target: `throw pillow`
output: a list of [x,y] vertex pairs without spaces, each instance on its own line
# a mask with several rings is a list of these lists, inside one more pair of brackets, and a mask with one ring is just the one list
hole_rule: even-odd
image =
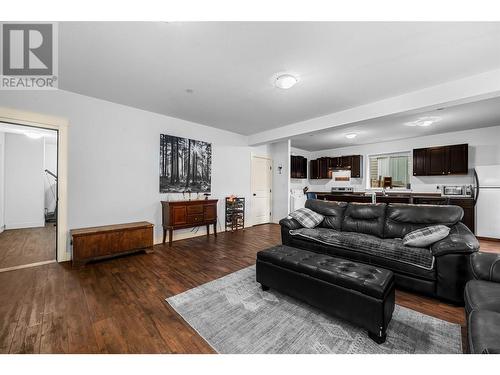
[[324,216],[318,213],[307,208],[301,208],[293,212],[289,215],[298,222],[305,228],[314,228],[322,222],[324,218]]
[[444,225],[437,225],[419,229],[411,232],[405,235],[403,239],[403,244],[407,246],[420,247],[426,247],[448,236],[450,228]]

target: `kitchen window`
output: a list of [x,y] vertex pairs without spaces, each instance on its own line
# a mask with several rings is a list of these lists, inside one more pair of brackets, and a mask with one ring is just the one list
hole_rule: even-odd
[[373,155],[369,156],[369,188],[399,188],[410,189],[410,182],[411,156],[410,152],[404,152],[400,153],[396,153]]

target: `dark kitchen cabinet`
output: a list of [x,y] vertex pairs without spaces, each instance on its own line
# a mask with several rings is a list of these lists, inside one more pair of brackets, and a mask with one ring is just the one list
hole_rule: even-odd
[[317,159],[315,160],[311,160],[310,163],[310,174],[309,178],[312,179],[319,179],[319,160]]
[[329,159],[331,159],[327,157],[323,157],[319,159],[319,176],[318,178],[322,179],[326,179],[331,178],[331,171],[329,167]]
[[330,157],[322,157],[318,159],[311,160],[310,165],[310,174],[309,179],[327,179],[331,178],[331,172],[332,170]]
[[342,156],[341,159],[341,164],[340,166],[341,168],[350,169],[352,165],[352,156]]
[[362,178],[362,155],[349,155],[351,156],[329,157],[322,157],[315,160],[311,160],[310,167],[310,179],[332,179],[332,172],[336,170],[350,170],[352,178]]
[[291,178],[303,179],[307,178],[307,158],[300,156],[291,155],[290,166],[290,174]]
[[330,167],[333,169],[337,169],[341,167],[342,163],[342,157],[331,157],[330,160]]
[[468,144],[461,144],[459,145],[455,145],[434,147],[417,149],[413,149],[413,176],[428,176],[449,175],[468,174]]
[[413,175],[416,176],[423,176],[427,175],[426,169],[427,149],[423,148],[424,149],[414,149],[413,152]]
[[448,163],[447,154],[447,147],[434,147],[427,149],[427,175],[443,175],[448,174],[448,168],[447,161]]
[[447,149],[448,155],[447,155],[449,163],[448,164],[448,174],[468,174],[468,144],[461,144],[457,145],[448,146]]
[[475,217],[474,200],[471,198],[449,198],[449,204],[454,205],[461,206],[464,212],[464,215],[461,221],[471,230],[471,232],[475,233]]
[[361,178],[362,176],[362,156],[360,155],[353,155],[351,158],[351,178]]

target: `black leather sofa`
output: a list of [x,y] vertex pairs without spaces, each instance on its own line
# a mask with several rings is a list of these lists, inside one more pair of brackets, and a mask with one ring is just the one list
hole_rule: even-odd
[[470,258],[470,268],[473,279],[468,282],[465,288],[465,308],[467,317],[468,345],[470,353],[500,353],[500,255],[489,253],[479,252],[474,254]]
[[[306,207],[325,216],[323,222],[314,229],[303,228],[295,219],[285,218],[280,221],[282,244],[373,265],[394,271],[397,287],[424,294],[459,304],[463,304],[464,287],[468,278],[468,257],[479,249],[479,243],[467,227],[460,222],[463,215],[462,207],[455,206],[441,206],[379,203],[375,204],[332,202],[317,200],[306,200]],[[407,247],[402,244],[402,238],[411,231],[438,223],[451,227],[450,233],[446,238],[433,244],[430,248]]]

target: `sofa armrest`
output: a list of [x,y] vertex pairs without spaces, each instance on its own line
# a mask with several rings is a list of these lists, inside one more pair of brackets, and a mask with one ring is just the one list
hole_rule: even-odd
[[296,220],[292,218],[284,218],[280,220],[279,224],[283,227],[288,229],[291,230],[302,228],[302,225]]
[[451,228],[449,235],[445,238],[435,243],[431,246],[431,250],[434,256],[437,257],[449,254],[470,254],[478,251],[479,247],[479,243],[477,239],[474,235],[463,223],[459,222]]
[[471,256],[469,260],[470,264],[470,269],[472,274],[475,279],[496,282],[500,283],[500,254],[481,252],[477,252]]

